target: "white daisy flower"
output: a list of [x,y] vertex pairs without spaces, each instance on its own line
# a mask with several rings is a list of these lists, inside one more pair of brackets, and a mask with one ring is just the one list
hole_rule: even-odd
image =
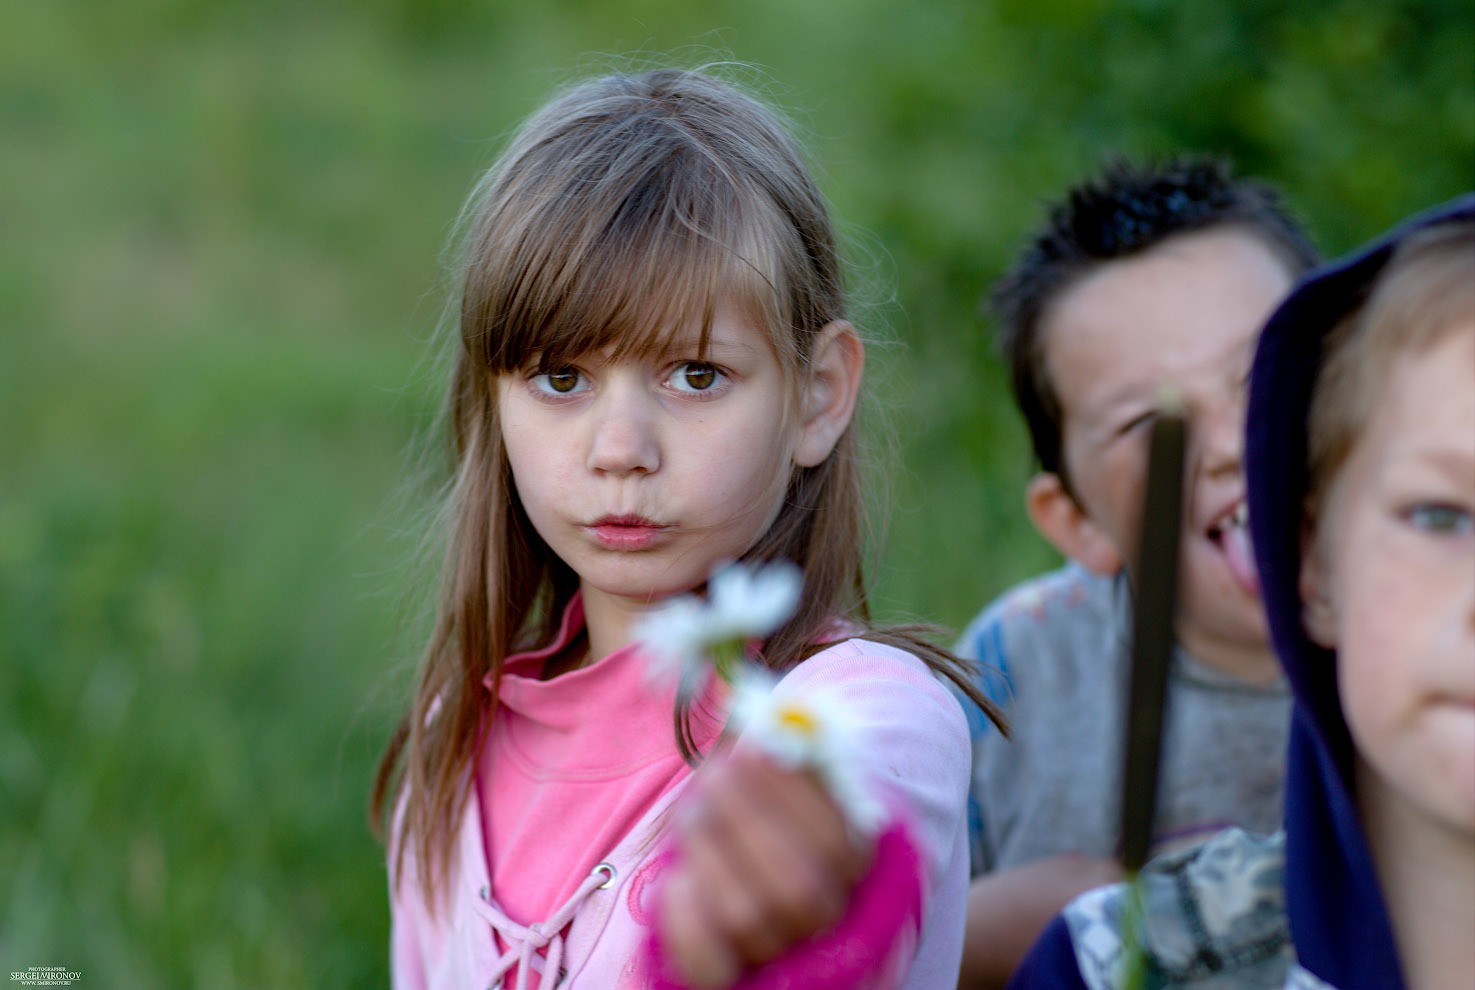
[[654,676],[677,679],[683,697],[688,697],[703,686],[712,669],[730,683],[747,641],[771,634],[794,613],[802,586],[802,574],[795,565],[776,561],[757,568],[739,564],[724,565],[710,577],[706,601],[695,595],[681,595],[659,604],[641,618],[634,629],[635,638],[642,640],[652,656]]
[[649,675],[652,681],[677,681],[680,697],[689,698],[702,689],[714,669],[707,655],[706,604],[695,595],[682,595],[659,603],[639,619],[634,630],[635,637],[643,642],[651,660]]
[[850,827],[860,834],[875,834],[887,815],[867,784],[855,739],[860,726],[833,692],[821,689],[778,700],[772,692],[777,679],[767,670],[745,660],[743,651],[748,641],[770,635],[795,612],[802,587],[802,572],[790,563],[778,562],[755,567],[732,563],[712,573],[706,599],[684,594],[654,606],[637,624],[634,636],[643,641],[651,657],[653,677],[677,680],[679,697],[690,698],[703,688],[714,672],[734,687],[730,727],[785,768],[812,767],[840,807]]
[[856,758],[860,725],[832,690],[814,689],[798,696],[776,698],[773,690],[777,680],[770,672],[753,666],[743,668],[736,680],[732,712],[733,727],[742,732],[744,738],[787,769],[813,768],[840,808],[851,828],[861,835],[874,834],[886,820],[886,809],[873,793],[865,777],[862,761]]
[[709,621],[715,639],[747,639],[769,635],[795,613],[803,583],[802,574],[798,567],[785,561],[775,561],[756,568],[733,564],[717,569],[708,582]]

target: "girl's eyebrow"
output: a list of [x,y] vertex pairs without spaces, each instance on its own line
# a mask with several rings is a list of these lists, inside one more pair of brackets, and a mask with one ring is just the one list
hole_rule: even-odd
[[746,341],[726,339],[714,335],[708,339],[708,351],[720,350],[730,352],[750,353],[759,350],[751,343]]
[[757,349],[751,342],[724,335],[715,328],[707,337],[703,349],[701,335],[694,333],[679,334],[668,339],[660,349],[666,355],[694,353],[699,351],[708,354],[718,351],[729,353],[750,353]]

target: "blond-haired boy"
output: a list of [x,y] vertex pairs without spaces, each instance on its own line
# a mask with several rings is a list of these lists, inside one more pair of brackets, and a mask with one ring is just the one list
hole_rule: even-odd
[[1143,968],[1151,986],[1235,988],[1463,988],[1475,985],[1475,630],[1475,196],[1467,196],[1410,222],[1368,248],[1304,281],[1267,324],[1255,360],[1247,432],[1247,462],[1253,534],[1271,637],[1295,693],[1283,838],[1227,831],[1197,850],[1151,863],[1136,887],[1118,886],[1083,894],[1047,929],[1010,986],[1101,989],[1131,986]]

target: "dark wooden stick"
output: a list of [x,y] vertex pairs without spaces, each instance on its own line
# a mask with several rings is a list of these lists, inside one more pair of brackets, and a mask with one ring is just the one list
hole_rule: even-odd
[[1167,679],[1174,641],[1187,425],[1177,408],[1161,411],[1153,425],[1140,531],[1141,539],[1136,571],[1131,671],[1123,762],[1121,841],[1123,866],[1133,875],[1146,862],[1151,844],[1156,804]]

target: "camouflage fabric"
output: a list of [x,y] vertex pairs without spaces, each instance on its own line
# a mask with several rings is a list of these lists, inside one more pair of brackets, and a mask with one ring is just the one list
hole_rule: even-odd
[[1069,904],[1065,912],[1083,981],[1093,990],[1333,990],[1295,964],[1283,898],[1284,836],[1262,837],[1231,828],[1199,846],[1159,858],[1143,870],[1136,885],[1119,884],[1090,891]]
[[1298,963],[1292,963],[1291,971],[1285,985],[1285,990],[1337,990],[1333,986],[1305,970]]

